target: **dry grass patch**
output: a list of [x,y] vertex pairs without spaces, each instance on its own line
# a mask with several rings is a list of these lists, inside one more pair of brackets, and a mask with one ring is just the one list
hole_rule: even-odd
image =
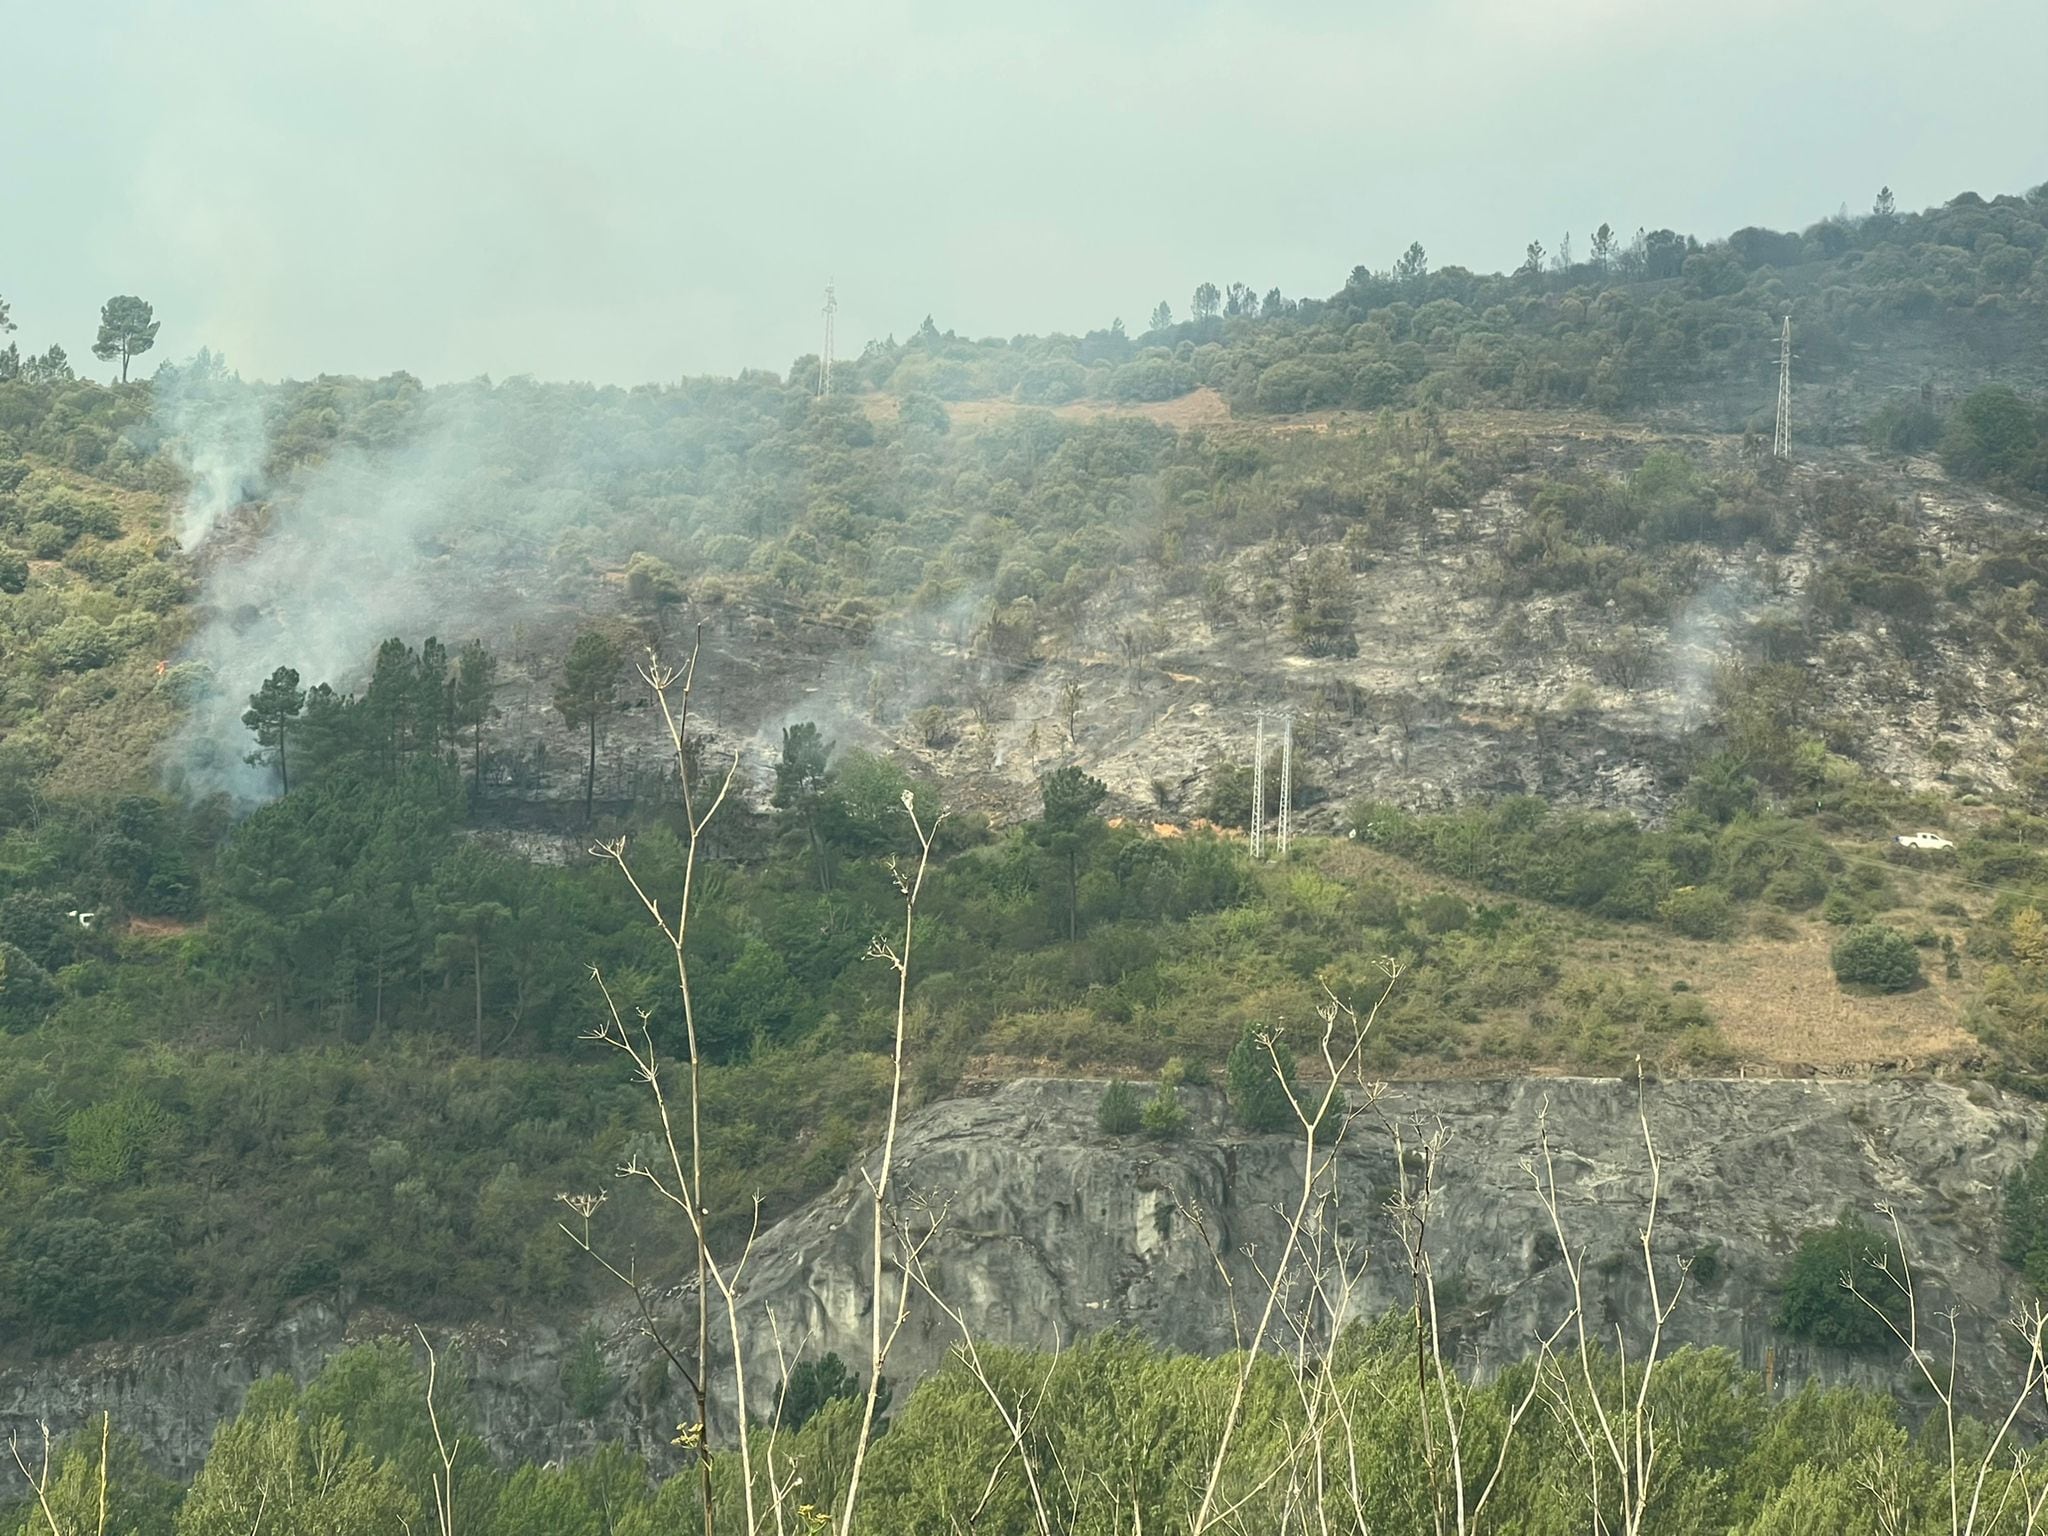
[[1664,980],[1684,980],[1710,1011],[1722,1037],[1742,1062],[1780,1070],[1814,1069],[1829,1071],[1915,1067],[1974,1055],[1982,1048],[1961,1022],[1965,983],[1943,978],[1939,952],[1922,952],[1928,980],[1908,992],[1882,995],[1846,991],[1834,979],[1829,955],[1842,930],[1821,923],[1801,922],[1788,941],[1751,937],[1724,944],[1689,941],[1659,934],[1655,944],[1637,945],[1648,973]]

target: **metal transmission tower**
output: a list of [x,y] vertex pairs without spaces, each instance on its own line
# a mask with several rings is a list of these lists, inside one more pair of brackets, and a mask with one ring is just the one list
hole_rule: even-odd
[[1251,856],[1255,861],[1263,859],[1265,810],[1264,799],[1264,717],[1261,713],[1257,718],[1255,734],[1255,752],[1250,839]]
[[834,319],[837,307],[834,286],[830,280],[825,288],[823,305],[824,329],[817,392],[820,396],[829,394],[834,352]]
[[1282,756],[1279,792],[1277,852],[1283,863],[1288,855],[1291,827],[1292,727],[1291,715],[1283,719]]
[[1790,318],[1788,313],[1784,319],[1781,334],[1780,374],[1773,456],[1778,459],[1790,459],[1790,411],[1791,395],[1790,380],[1791,346]]

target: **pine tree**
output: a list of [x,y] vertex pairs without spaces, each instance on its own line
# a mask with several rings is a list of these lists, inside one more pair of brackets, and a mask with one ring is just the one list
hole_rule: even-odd
[[1108,1085],[1099,1104],[1097,1118],[1098,1129],[1105,1134],[1115,1136],[1128,1136],[1139,1130],[1142,1122],[1141,1110],[1134,1092],[1128,1083],[1118,1080]]
[[1275,1038],[1270,1054],[1259,1026],[1248,1026],[1228,1056],[1226,1067],[1226,1084],[1229,1100],[1240,1125],[1250,1131],[1272,1131],[1285,1129],[1297,1120],[1288,1095],[1294,1084],[1294,1062],[1290,1051]]
[[306,700],[305,691],[299,687],[299,674],[291,667],[279,667],[249,698],[250,706],[242,718],[243,724],[255,734],[259,750],[248,757],[250,763],[274,762],[279,772],[281,793],[289,793],[289,777],[286,745],[290,724],[300,715]]
[[472,640],[460,654],[450,686],[451,712],[454,726],[472,731],[472,798],[481,798],[481,756],[485,724],[498,713],[492,701],[495,682],[496,661],[479,640]]
[[588,756],[586,778],[586,824],[593,818],[595,763],[600,721],[614,708],[616,680],[622,661],[619,647],[609,635],[597,630],[584,630],[575,638],[565,663],[563,682],[554,694],[553,705],[570,728],[586,727],[588,732]]

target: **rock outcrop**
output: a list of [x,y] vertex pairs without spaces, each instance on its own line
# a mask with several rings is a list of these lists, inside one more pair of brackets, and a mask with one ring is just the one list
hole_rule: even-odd
[[[1692,1080],[1648,1084],[1643,1097],[1662,1167],[1655,1247],[1667,1292],[1682,1259],[1697,1259],[1666,1341],[1727,1346],[1784,1393],[1811,1379],[1911,1390],[1901,1351],[1854,1355],[1793,1343],[1774,1327],[1777,1282],[1802,1230],[1887,1202],[1902,1220],[1924,1303],[1957,1307],[1965,1388],[1988,1401],[2011,1384],[2014,1365],[1998,1337],[2016,1278],[1997,1258],[2002,1183],[2031,1152],[2043,1122],[2037,1108],[1984,1086],[1904,1080]],[[1126,1327],[1181,1351],[1218,1351],[1234,1338],[1225,1266],[1242,1301],[1280,1254],[1303,1174],[1299,1139],[1233,1132],[1218,1093],[1185,1089],[1191,1124],[1175,1142],[1107,1138],[1094,1127],[1101,1085],[1037,1079],[930,1106],[910,1118],[899,1141],[897,1178],[908,1223],[942,1213],[922,1259],[931,1282],[984,1340],[1051,1349],[1103,1328]],[[1395,1084],[1380,1105],[1396,1122],[1447,1127],[1430,1241],[1462,1366],[1485,1374],[1521,1358],[1568,1314],[1568,1279],[1528,1166],[1547,1125],[1567,1239],[1584,1257],[1589,1319],[1605,1337],[1640,1334],[1650,1312],[1638,1247],[1651,1185],[1631,1081],[1551,1078]],[[0,1435],[45,1417],[60,1430],[104,1406],[170,1468],[190,1470],[251,1381],[273,1370],[303,1376],[369,1324],[310,1307],[284,1322],[96,1351],[0,1372]],[[768,1409],[778,1377],[776,1348],[864,1360],[870,1319],[870,1224],[858,1171],[827,1196],[761,1235],[746,1271],[747,1369],[756,1413]],[[500,1451],[547,1459],[611,1434],[662,1449],[686,1406],[660,1397],[651,1346],[622,1308],[597,1318],[625,1389],[602,1424],[574,1421],[560,1385],[560,1358],[576,1323],[469,1330],[463,1340],[483,1432]],[[1329,1229],[1370,1252],[1347,1315],[1367,1317],[1410,1300],[1408,1267],[1383,1205],[1396,1182],[1395,1152],[1377,1117],[1360,1116],[1335,1159]],[[915,1289],[888,1375],[903,1384],[939,1364],[956,1335],[941,1309]],[[694,1309],[687,1292],[663,1298],[679,1318]]]

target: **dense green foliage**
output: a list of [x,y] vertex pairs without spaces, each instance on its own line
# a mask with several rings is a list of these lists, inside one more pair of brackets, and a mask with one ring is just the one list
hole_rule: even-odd
[[[1883,874],[1844,863],[1810,822],[1745,808],[1717,826],[1712,815],[1690,810],[1663,829],[1648,828],[1630,816],[1558,811],[1531,797],[1515,797],[1453,813],[1418,816],[1384,804],[1364,802],[1350,812],[1360,839],[1452,876],[1512,894],[1612,918],[1664,922],[1687,938],[1727,938],[1740,903],[1758,903],[1793,911],[1816,907],[1831,890],[1866,894]],[[1694,803],[1713,794],[1713,765],[1695,784]]]
[[1257,1026],[1248,1026],[1229,1053],[1225,1069],[1226,1092],[1239,1126],[1251,1131],[1278,1131],[1298,1125],[1293,1056],[1284,1043]]
[[1907,1300],[1902,1288],[1904,1276],[1897,1248],[1889,1237],[1881,1235],[1851,1213],[1846,1213],[1833,1225],[1804,1232],[1782,1279],[1777,1325],[1792,1335],[1826,1345],[1866,1350],[1896,1345],[1907,1325]]
[[1127,1136],[1139,1131],[1142,1121],[1142,1111],[1137,1095],[1129,1084],[1121,1080],[1111,1082],[1105,1089],[1098,1108],[1097,1119],[1098,1128],[1105,1134],[1115,1136]]
[[2025,400],[2007,386],[1987,386],[1968,395],[1956,408],[1941,438],[1942,457],[1949,471],[1965,478],[1984,480],[2001,489],[2048,496],[2048,405]]
[[1921,973],[1919,954],[1907,936],[1882,925],[1866,924],[1851,928],[1833,947],[1830,958],[1835,977],[1842,983],[1868,985],[1880,991],[1903,991],[1919,980]]
[[1765,400],[1781,317],[1792,312],[1802,368],[1827,379],[1871,345],[2037,370],[2048,288],[2048,187],[2021,197],[1962,194],[1936,210],[1826,219],[1799,233],[1750,228],[1709,243],[1667,229],[1611,238],[1581,261],[1536,259],[1514,273],[1486,276],[1455,267],[1432,269],[1419,243],[1386,272],[1361,267],[1328,299],[1251,298],[1244,284],[1230,285],[1240,302],[1220,301],[1209,283],[1179,324],[1163,300],[1147,333],[1130,337],[1120,325],[1083,335],[973,342],[928,325],[906,342],[875,345],[848,371],[867,386],[957,400],[1001,395],[1040,405],[1093,397],[1117,401],[1164,400],[1204,385],[1221,391],[1238,412],[1294,412],[1339,406],[1368,411],[1417,404],[1585,405],[1604,410],[1640,408],[1740,384]]
[[[1167,1355],[1111,1333],[1049,1357],[983,1346],[989,1389],[957,1362],[916,1387],[872,1450],[854,1531],[1033,1530],[1031,1487],[1041,1489],[1053,1529],[1081,1536],[1186,1528],[1207,1482],[1238,1362]],[[1947,1528],[1949,1474],[1933,1439],[1911,1435],[1890,1398],[1849,1389],[1808,1390],[1777,1402],[1725,1352],[1683,1349],[1656,1366],[1646,1406],[1660,1433],[1643,1526],[1664,1536],[1877,1536],[1880,1498],[1916,1528]],[[278,1378],[257,1385],[187,1491],[149,1475],[117,1434],[108,1470],[110,1527],[135,1536],[244,1536],[262,1509],[263,1528],[346,1536],[433,1528],[433,1480],[441,1470],[425,1409],[425,1383],[400,1345],[369,1345],[338,1357],[304,1389]],[[1411,1325],[1396,1317],[1340,1339],[1325,1383],[1344,1410],[1304,1443],[1300,1385],[1281,1356],[1259,1361],[1219,1489],[1239,1531],[1278,1530],[1319,1515],[1334,1528],[1409,1536],[1436,1530],[1431,1504],[1452,1474],[1427,1458]],[[698,1480],[610,1447],[545,1466],[496,1467],[478,1450],[456,1363],[445,1359],[435,1400],[444,1434],[458,1437],[451,1498],[458,1529],[484,1536],[652,1536],[699,1526]],[[1542,1406],[1520,1425],[1487,1510],[1492,1530],[1567,1531],[1616,1520],[1614,1479],[1594,1476],[1562,1415]],[[851,1375],[819,1361],[801,1413],[786,1416],[774,1456],[802,1477],[801,1504],[836,1515],[844,1497],[857,1414]],[[1517,1367],[1483,1387],[1451,1383],[1473,1495],[1491,1467],[1530,1367]],[[96,1529],[100,1438],[95,1431],[59,1448],[51,1503],[63,1529]],[[712,1463],[718,1528],[744,1529],[739,1456],[726,1451]],[[1986,1509],[2016,1506],[2021,1477],[2037,1491],[2039,1472],[2012,1473],[2002,1459],[1989,1475]],[[1021,1458],[989,1397],[1029,1403]],[[30,1508],[0,1504],[0,1530],[25,1536],[47,1530]],[[1595,1357],[1592,1384],[1617,1411],[1626,1395],[1611,1361]],[[1584,1411],[1588,1384],[1567,1373],[1555,1385]],[[765,1427],[756,1438],[757,1502],[765,1506]],[[1966,1501],[1976,1474],[1967,1459],[1959,1476]],[[1980,1445],[1985,1431],[1965,1423],[1963,1446]]]
[[2048,1293],[2048,1144],[2043,1145],[2012,1176],[2004,1193],[2002,1259],[2024,1272],[2033,1287]]

